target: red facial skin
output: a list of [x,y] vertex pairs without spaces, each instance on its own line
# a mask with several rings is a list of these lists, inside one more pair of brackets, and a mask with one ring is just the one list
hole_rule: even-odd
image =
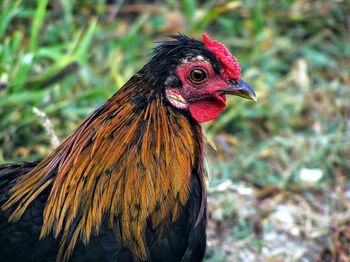
[[[204,122],[209,121],[217,117],[226,106],[226,96],[220,91],[229,85],[228,81],[223,76],[219,75],[214,72],[210,63],[202,59],[197,59],[180,65],[177,70],[177,74],[182,84],[182,88],[174,88],[166,87],[166,95],[169,102],[175,107],[179,109],[188,110],[193,118],[199,122]],[[196,83],[190,79],[189,73],[195,69],[200,69],[205,71],[207,76],[204,80],[199,83]],[[174,96],[181,99],[182,103],[178,103],[174,102]]]

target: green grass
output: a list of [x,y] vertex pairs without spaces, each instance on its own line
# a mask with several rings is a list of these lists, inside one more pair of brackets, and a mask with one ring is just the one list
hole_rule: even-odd
[[[37,159],[51,152],[50,137],[33,111],[34,106],[46,113],[59,137],[63,139],[75,128],[86,115],[108,98],[147,61],[154,41],[161,39],[162,35],[181,31],[200,39],[202,31],[224,43],[240,61],[244,78],[257,92],[259,102],[255,103],[230,98],[230,105],[220,118],[206,125],[210,140],[215,142],[218,151],[212,161],[211,181],[209,191],[215,191],[216,186],[225,181],[242,182],[256,190],[276,186],[287,191],[295,188],[302,192],[310,190],[297,178],[302,168],[320,169],[324,175],[311,189],[321,190],[325,194],[334,190],[339,172],[345,177],[350,171],[350,40],[349,23],[350,5],[345,1],[310,1],[306,4],[296,1],[203,1],[185,0],[181,2],[170,0],[158,5],[107,5],[102,1],[37,1],[3,0],[0,4],[0,162]],[[239,226],[246,235],[254,234],[249,223],[243,223]],[[239,206],[225,215],[230,219],[236,219]],[[209,252],[214,260],[223,254],[218,248]],[[252,249],[259,253],[259,245],[252,243]],[[230,235],[238,241],[237,230]]]

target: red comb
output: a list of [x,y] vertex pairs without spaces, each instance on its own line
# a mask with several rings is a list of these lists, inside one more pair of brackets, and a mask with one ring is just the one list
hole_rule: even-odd
[[204,33],[203,33],[202,37],[205,47],[214,54],[221,63],[223,67],[223,73],[227,78],[236,80],[240,79],[240,66],[237,60],[229,51],[225,46],[225,45],[217,41],[210,39],[208,35]]

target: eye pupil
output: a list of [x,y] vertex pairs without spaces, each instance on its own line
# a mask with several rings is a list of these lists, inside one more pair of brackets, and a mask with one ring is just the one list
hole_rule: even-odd
[[190,72],[190,76],[191,80],[195,82],[199,82],[203,81],[206,77],[206,75],[205,71],[204,71],[200,69],[195,69]]

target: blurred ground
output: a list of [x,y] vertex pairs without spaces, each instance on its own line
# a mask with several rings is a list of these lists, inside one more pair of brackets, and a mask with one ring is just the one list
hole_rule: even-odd
[[224,42],[241,63],[243,78],[257,91],[258,103],[252,103],[232,99],[228,108],[220,118],[206,125],[209,140],[217,148],[217,152],[209,156],[210,161],[208,245],[207,261],[350,261],[350,181],[350,5],[349,1],[196,1],[192,0],[176,1],[85,1],[45,0],[37,1],[5,0],[0,2],[0,163],[25,159],[38,159],[52,150],[52,135],[43,126],[43,112],[48,118],[60,140],[66,137],[85,116],[110,96],[146,62],[154,42],[161,39],[164,34],[183,32],[199,39],[204,31],[213,38]]

